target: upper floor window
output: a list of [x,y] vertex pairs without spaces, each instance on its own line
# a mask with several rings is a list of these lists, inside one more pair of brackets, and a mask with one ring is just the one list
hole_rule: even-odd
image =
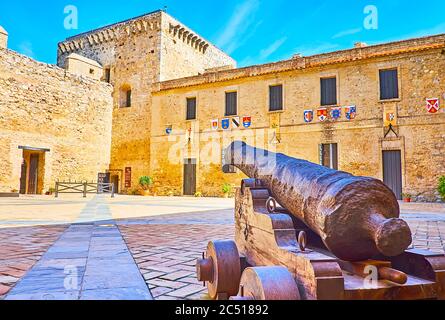
[[126,108],[131,107],[132,102],[131,101],[132,92],[130,86],[125,85],[125,86],[122,87],[120,91],[120,105],[119,103],[120,108]]
[[324,106],[336,105],[337,103],[337,84],[336,77],[331,77],[333,78],[321,78],[321,105]]
[[196,118],[196,108],[197,102],[196,98],[187,98],[187,105],[186,116],[186,120],[195,120]]
[[320,161],[321,165],[332,169],[338,170],[338,145],[336,144],[324,144],[320,145]]
[[283,86],[281,85],[277,85],[273,86],[269,86],[269,111],[278,111],[283,110]]
[[226,99],[225,112],[225,116],[233,116],[237,115],[237,92],[226,92]]
[[379,70],[380,80],[380,100],[397,99],[399,98],[398,69],[390,69],[388,70]]
[[109,68],[105,68],[104,71],[104,81],[108,83],[110,83],[111,79],[111,69]]

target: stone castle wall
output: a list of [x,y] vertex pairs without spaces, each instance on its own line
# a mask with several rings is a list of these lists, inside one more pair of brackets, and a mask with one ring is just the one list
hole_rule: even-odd
[[[151,117],[157,117],[157,113],[152,114],[152,97],[151,93],[153,84],[163,79],[171,79],[198,74],[204,72],[206,68],[219,67],[234,63],[232,59],[197,36],[161,10],[142,16],[109,26],[70,38],[60,43],[58,51],[58,65],[63,67],[67,58],[72,52],[96,61],[104,67],[110,69],[111,83],[114,87],[113,98],[114,103],[112,145],[110,170],[112,175],[118,176],[120,183],[119,190],[127,189],[129,191],[138,187],[138,181],[141,176],[150,174],[150,157]],[[131,108],[121,108],[120,102],[127,89],[131,89]],[[125,187],[123,173],[128,166],[132,171],[131,186]],[[188,38],[180,38],[178,34],[173,36],[173,26],[187,31]],[[184,37],[187,33],[181,33]]]
[[[259,147],[271,149],[320,164],[319,145],[326,143],[338,143],[339,169],[358,175],[372,176],[383,180],[382,150],[402,150],[403,191],[413,195],[416,199],[434,201],[438,199],[437,184],[439,176],[445,175],[445,163],[442,158],[445,153],[445,115],[443,107],[445,103],[445,76],[443,72],[445,67],[444,42],[441,36],[335,53],[260,66],[217,72],[203,76],[162,82],[154,86],[158,89],[153,98],[153,108],[159,111],[160,116],[152,119],[152,136],[151,153],[155,155],[151,161],[152,172],[165,162],[172,164],[169,172],[161,177],[170,183],[175,180],[174,190],[182,190],[184,158],[194,158],[198,160],[198,191],[212,194],[219,192],[223,183],[239,184],[240,174],[221,176],[221,149],[226,146],[234,139],[244,140]],[[347,121],[344,114],[339,121],[322,123],[316,120],[309,124],[305,124],[303,116],[305,110],[312,109],[315,113],[320,106],[320,77],[337,76],[338,106],[356,105],[358,114],[355,120]],[[252,129],[221,130],[221,120],[224,116],[225,102],[225,91],[238,91],[238,116],[252,116]],[[399,100],[379,101],[379,69],[398,68],[401,91]],[[285,109],[281,112],[269,112],[269,85],[283,84]],[[391,133],[385,138],[384,118],[388,110],[394,110],[397,116],[396,136]],[[197,121],[185,121],[186,97],[197,97]],[[437,114],[429,114],[426,109],[426,98],[441,98],[442,111]],[[210,122],[214,119],[219,119],[219,131],[212,131]],[[164,132],[167,126],[173,126],[173,132],[170,136]],[[188,143],[188,131],[192,129],[192,142]],[[219,142],[212,147],[207,142],[212,139]],[[209,187],[210,181],[217,181],[218,185]],[[275,122],[279,124],[279,129],[272,129]],[[273,137],[278,134],[280,143]],[[177,177],[172,180],[168,175]]]
[[0,162],[2,163],[0,171],[0,192],[9,192],[19,190],[23,152],[18,146],[49,149],[44,155],[44,162],[40,163],[39,172],[44,173],[43,179],[39,180],[39,190],[47,191],[58,180],[76,179],[97,180],[97,174],[108,169],[110,158],[111,124],[112,109],[111,86],[101,82],[71,74],[57,67],[41,63],[6,49],[0,49]]

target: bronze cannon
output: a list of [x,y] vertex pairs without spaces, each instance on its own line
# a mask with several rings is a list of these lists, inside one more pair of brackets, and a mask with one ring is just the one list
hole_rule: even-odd
[[350,261],[360,261],[372,258],[381,254],[385,256],[396,256],[404,252],[412,242],[411,232],[407,223],[399,218],[400,214],[399,204],[393,192],[381,181],[373,178],[357,177],[347,173],[334,170],[305,161],[251,147],[242,142],[234,142],[225,152],[225,162],[238,168],[250,178],[262,180],[266,187],[269,188],[274,198],[294,216],[299,219],[320,236],[327,248],[340,259]]
[[211,241],[202,258],[197,261],[197,279],[207,284],[209,295],[212,299],[253,300],[344,299],[351,300],[362,299],[445,299],[445,255],[408,248],[413,240],[408,223],[401,219],[398,201],[392,191],[380,181],[372,178],[354,176],[348,173],[329,169],[306,161],[252,147],[242,142],[234,142],[225,151],[223,167],[234,166],[251,178],[243,180],[236,193],[235,206],[235,241]]

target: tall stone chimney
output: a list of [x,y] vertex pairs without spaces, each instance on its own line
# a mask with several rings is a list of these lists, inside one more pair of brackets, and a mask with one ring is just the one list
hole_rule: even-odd
[[0,48],[7,48],[8,36],[8,34],[6,30],[1,26],[0,27]]

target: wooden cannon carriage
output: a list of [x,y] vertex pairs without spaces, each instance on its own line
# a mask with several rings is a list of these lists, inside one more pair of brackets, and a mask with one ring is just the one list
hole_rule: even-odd
[[[261,167],[271,165],[254,149],[242,143],[238,148],[233,144],[226,154],[226,162],[239,168],[253,179],[244,179],[236,194],[235,217],[236,230],[235,241],[214,241],[209,243],[207,251],[197,263],[198,279],[207,283],[209,294],[212,299],[253,300],[354,300],[358,299],[389,300],[445,299],[445,256],[421,250],[406,250],[411,242],[411,233],[405,222],[398,218],[399,207],[392,192],[374,179],[354,177],[299,160],[262,151],[267,158],[274,157],[273,169],[261,172]],[[363,206],[361,189],[363,185],[377,205],[371,204]],[[315,181],[307,172],[318,170]],[[293,211],[278,204],[289,203]],[[330,188],[314,188],[324,183]],[[293,174],[298,177],[291,179],[285,178]],[[299,199],[298,194],[306,194]],[[361,197],[354,198],[357,192]]]

